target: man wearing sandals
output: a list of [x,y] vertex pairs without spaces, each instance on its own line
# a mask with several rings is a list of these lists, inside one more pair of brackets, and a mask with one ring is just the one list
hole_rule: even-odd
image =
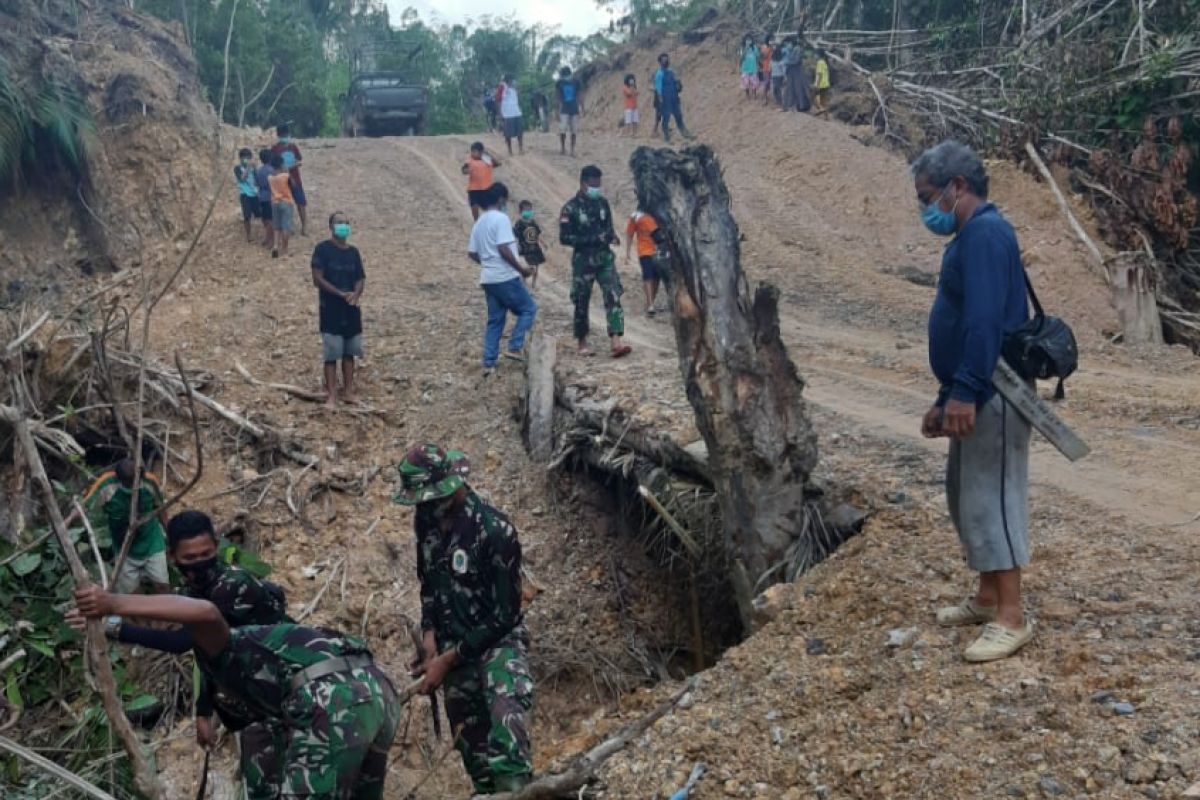
[[580,190],[563,208],[560,217],[560,240],[563,245],[573,248],[571,298],[574,304],[574,332],[580,355],[587,356],[594,355],[587,341],[589,330],[589,310],[593,285],[597,282],[602,290],[612,357],[620,358],[629,354],[633,348],[623,343],[624,319],[620,298],[623,291],[615,265],[615,258],[610,246],[621,244],[614,230],[611,208],[603,195],[601,170],[592,164],[581,169]]
[[1030,560],[1028,529],[1028,471],[1031,425],[995,390],[991,381],[1005,335],[1022,326],[1028,319],[1027,295],[1017,238],[1011,225],[988,200],[988,177],[981,159],[964,145],[948,140],[923,153],[911,167],[923,222],[934,235],[953,236],[944,251],[937,293],[928,322],[930,365],[940,384],[937,400],[923,418],[922,433],[927,437],[950,437],[946,487],[949,510],[970,568],[980,573],[977,593],[958,605],[937,611],[937,622],[944,626],[985,624],[981,634],[963,655],[970,662],[992,661],[1013,655],[1032,638],[1033,629],[1022,613],[1021,570]]

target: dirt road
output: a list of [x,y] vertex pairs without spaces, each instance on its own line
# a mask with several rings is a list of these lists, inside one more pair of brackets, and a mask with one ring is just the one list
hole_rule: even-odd
[[[277,260],[241,241],[232,206],[221,213],[187,282],[167,300],[155,323],[155,341],[218,375],[223,403],[271,418],[323,459],[321,475],[384,471],[360,497],[329,496],[309,506],[306,525],[288,514],[282,483],[256,508],[253,492],[232,498],[218,493],[258,465],[246,448],[206,482],[209,504],[225,515],[249,508],[260,518],[260,542],[298,605],[316,594],[337,557],[352,565],[337,603],[333,591],[313,619],[371,633],[383,660],[398,674],[407,658],[403,629],[393,610],[417,612],[408,512],[390,505],[386,469],[419,440],[452,443],[471,452],[478,488],[492,495],[519,525],[531,571],[548,589],[530,616],[544,643],[538,666],[571,664],[567,652],[624,654],[632,610],[614,608],[614,584],[637,558],[613,559],[613,539],[577,492],[568,495],[525,457],[511,412],[521,386],[520,368],[509,364],[485,380],[478,369],[485,305],[466,248],[470,220],[460,168],[469,137],[311,141],[303,144],[311,236],[294,238],[292,254]],[[920,229],[903,161],[893,155],[861,146],[838,124],[754,109],[692,124],[721,157],[744,235],[744,261],[751,280],[769,280],[781,287],[784,336],[816,408],[825,477],[854,487],[886,520],[863,537],[909,562],[934,564],[937,580],[903,598],[914,605],[957,590],[963,579],[940,505],[941,443],[920,439],[917,424],[935,389],[924,362],[923,318],[934,291],[903,276],[936,273],[939,244]],[[1177,581],[1199,523],[1200,491],[1194,478],[1200,458],[1200,370],[1192,356],[1173,350],[1136,353],[1104,344],[1110,321],[1104,294],[1042,188],[1010,168],[996,167],[993,198],[1015,222],[1034,275],[1055,310],[1077,323],[1085,351],[1063,412],[1095,450],[1087,460],[1071,466],[1042,441],[1034,450],[1033,518],[1044,530],[1031,583],[1036,596],[1091,594],[1117,584],[1137,600],[1120,565],[1135,552],[1156,554],[1141,564],[1145,580]],[[349,213],[368,276],[364,304],[367,355],[360,372],[364,409],[331,413],[242,383],[231,367],[236,358],[260,379],[316,386],[319,371],[315,305],[307,258],[334,210]],[[569,270],[564,249],[553,246],[538,282],[539,326],[559,339],[563,369],[621,395],[684,442],[697,438],[679,383],[670,322],[645,317],[635,265],[621,265],[631,358],[580,360],[570,348]],[[526,155],[506,160],[497,173],[517,199],[533,199],[548,240],[556,242],[558,209],[575,192],[580,165],[597,162],[619,221],[634,209],[627,164],[633,142],[595,130],[582,138],[579,159],[558,155],[556,137],[532,133]],[[579,744],[576,720],[606,700],[593,678],[562,693],[545,684],[539,722],[540,760]],[[1048,609],[1046,641],[1021,658],[1038,668],[1054,660],[1072,634],[1065,612]],[[398,780],[409,787],[430,767],[420,755],[418,716]],[[453,758],[420,796],[439,797],[464,788]],[[670,586],[643,589],[631,605],[648,609],[669,601]],[[645,798],[645,776],[623,780],[618,766],[612,780]],[[782,130],[804,143],[803,151],[771,144]],[[1094,568],[1068,584],[1062,572],[1085,562]],[[603,318],[597,297],[591,320],[602,345]],[[890,508],[884,494],[909,497]],[[905,586],[926,581],[902,571]],[[768,142],[761,149],[740,146],[745,140]],[[361,532],[380,519],[369,541]]]

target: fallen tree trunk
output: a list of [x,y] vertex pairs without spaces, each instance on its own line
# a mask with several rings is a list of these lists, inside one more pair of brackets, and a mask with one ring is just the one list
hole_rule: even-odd
[[733,563],[732,578],[741,616],[748,626],[753,616],[752,598],[795,540],[806,535],[814,493],[809,478],[817,460],[817,444],[802,397],[803,382],[789,358],[779,333],[778,290],[764,283],[751,295],[740,263],[739,230],[730,211],[730,198],[711,150],[703,146],[683,150],[638,148],[631,160],[640,208],[653,215],[666,235],[671,254],[668,283],[675,296],[673,319],[681,374],[709,455],[708,470],[719,495],[727,543]]

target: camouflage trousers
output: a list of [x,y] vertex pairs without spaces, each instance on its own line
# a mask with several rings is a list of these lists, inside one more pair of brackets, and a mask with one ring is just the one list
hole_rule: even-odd
[[377,666],[369,666],[319,679],[297,689],[285,703],[287,727],[281,797],[317,800],[380,800],[383,796],[388,754],[399,721],[401,706],[390,682]]
[[447,676],[444,683],[445,709],[453,730],[459,731],[455,744],[478,794],[488,794],[518,789],[532,774],[531,748],[526,717],[532,705],[533,684],[528,669],[526,638],[521,634],[508,636],[477,660],[459,666]]
[[624,316],[620,300],[623,290],[615,264],[614,253],[606,248],[600,251],[589,252],[575,251],[572,257],[572,281],[570,297],[574,305],[573,325],[575,339],[584,339],[590,330],[589,313],[593,284],[598,283],[601,289],[606,315],[608,336],[624,335]]
[[287,742],[287,733],[282,724],[274,719],[250,724],[238,733],[240,756],[240,768],[246,792],[246,800],[275,800],[279,795],[281,787],[282,760]]

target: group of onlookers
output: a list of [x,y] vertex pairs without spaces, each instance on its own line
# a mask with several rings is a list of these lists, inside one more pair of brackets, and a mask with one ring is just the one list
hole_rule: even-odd
[[290,125],[282,124],[276,127],[277,141],[269,147],[260,149],[258,153],[259,165],[253,166],[253,152],[247,147],[239,151],[239,160],[234,169],[235,178],[239,191],[243,222],[247,242],[253,242],[252,219],[261,219],[263,231],[262,245],[272,250],[272,257],[287,255],[290,237],[294,231],[295,217],[299,216],[302,235],[307,235],[306,199],[300,172],[302,157],[298,146],[291,140]]
[[[827,113],[831,87],[831,75],[827,55],[823,49],[808,49],[797,35],[789,36],[779,45],[775,45],[771,34],[766,34],[760,45],[751,34],[744,38],[740,52],[740,87],[748,98],[753,98],[761,88],[764,104],[769,104],[772,97],[782,110],[813,111],[818,114]],[[807,63],[812,65],[810,74]]]

